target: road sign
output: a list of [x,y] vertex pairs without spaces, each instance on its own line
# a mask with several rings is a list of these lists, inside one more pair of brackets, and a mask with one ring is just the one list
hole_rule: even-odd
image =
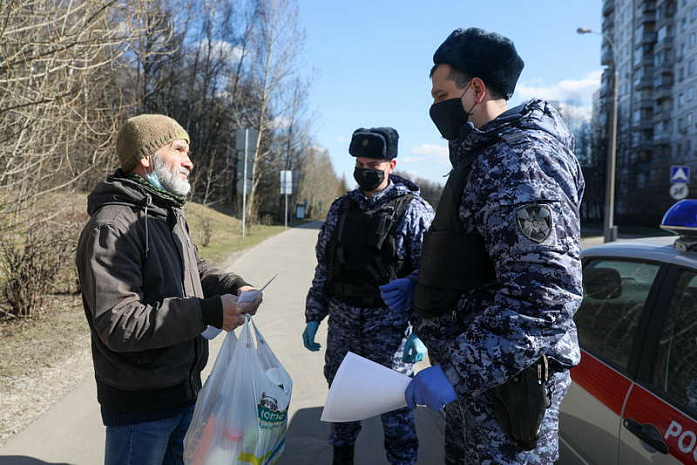
[[[254,163],[253,159],[248,159],[247,162],[246,176],[248,180],[254,180]],[[237,178],[239,181],[245,176],[245,172],[244,163],[243,159],[238,159]]]
[[293,193],[293,172],[289,170],[280,171],[280,193],[290,195]]
[[238,152],[245,152],[245,139],[247,143],[246,146],[248,157],[253,157],[256,149],[257,140],[258,136],[258,131],[254,129],[241,129],[236,131],[236,148]]
[[689,183],[690,179],[690,167],[686,165],[672,165],[671,170],[670,183]]
[[684,199],[688,196],[689,192],[689,188],[686,182],[680,182],[679,183],[675,183],[671,185],[670,190],[670,194],[673,199],[678,200]]
[[[243,194],[244,190],[244,185],[242,179],[237,180],[236,188],[237,186],[237,191],[239,194]],[[252,180],[247,178],[246,183],[246,194],[250,194],[252,189]]]

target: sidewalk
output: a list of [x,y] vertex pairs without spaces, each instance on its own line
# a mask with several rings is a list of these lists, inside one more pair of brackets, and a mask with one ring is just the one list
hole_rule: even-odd
[[[275,274],[280,274],[264,293],[264,301],[255,320],[277,356],[294,379],[293,397],[289,413],[289,427],[286,451],[278,463],[284,465],[327,465],[331,463],[331,448],[328,443],[329,424],[318,421],[328,391],[323,375],[324,352],[308,352],[302,345],[301,336],[304,326],[304,309],[305,297],[313,276],[315,263],[314,248],[320,223],[316,222],[288,230],[245,252],[232,264],[232,269],[253,284],[262,285]],[[104,429],[101,423],[94,379],[91,371],[76,389],[56,404],[25,430],[14,437],[0,451],[0,465],[94,465],[103,463]],[[443,463],[443,420],[439,414],[421,408],[416,411],[418,435],[420,440],[419,464]],[[356,465],[385,465],[382,428],[379,418],[365,421],[356,449]],[[211,356],[204,377],[208,375],[223,339],[220,335],[211,344]],[[326,340],[326,323],[322,323],[318,335],[318,341]]]
[[[323,350],[317,353],[308,352],[301,343],[301,334],[304,328],[304,309],[305,297],[313,276],[315,261],[314,250],[319,222],[290,229],[245,252],[231,266],[251,283],[261,285],[277,272],[278,277],[264,294],[264,302],[255,320],[271,346],[294,380],[294,391],[289,414],[289,427],[286,451],[278,463],[282,465],[327,465],[331,463],[331,448],[328,443],[329,424],[318,421],[328,391],[322,372],[324,356]],[[0,451],[0,465],[92,465],[103,463],[104,429],[101,423],[93,373],[89,372],[82,383],[26,429],[8,442]],[[418,464],[443,463],[443,436],[444,422],[441,415],[419,407],[416,412],[418,437],[420,441]],[[385,465],[382,427],[378,417],[365,421],[356,449],[356,465]],[[220,336],[211,343],[211,355],[208,366],[209,371],[224,337]],[[602,244],[602,237],[591,237],[583,239],[584,247]],[[321,324],[318,336],[319,341],[326,340],[326,324]]]

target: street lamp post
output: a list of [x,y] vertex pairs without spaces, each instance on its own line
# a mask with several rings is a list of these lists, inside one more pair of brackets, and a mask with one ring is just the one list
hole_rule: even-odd
[[614,225],[614,209],[616,166],[616,149],[617,127],[618,99],[618,77],[615,48],[612,39],[607,35],[601,34],[586,28],[578,27],[577,34],[587,34],[591,33],[601,35],[609,44],[612,55],[612,67],[613,71],[612,110],[610,121],[606,174],[605,201],[603,227],[604,242],[609,242],[617,240],[617,226]]

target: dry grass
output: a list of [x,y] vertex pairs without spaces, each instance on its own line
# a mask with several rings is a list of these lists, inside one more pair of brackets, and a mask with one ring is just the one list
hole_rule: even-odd
[[[188,202],[185,207],[187,218],[191,231],[191,236],[195,243],[199,244],[199,253],[206,261],[223,266],[230,255],[257,244],[282,231],[285,227],[274,225],[255,225],[247,228],[245,238],[241,238],[241,221],[208,207],[199,204]],[[212,233],[210,239],[210,243],[206,248],[200,245],[203,241],[206,219],[209,223]]]
[[79,297],[68,295],[50,297],[47,309],[35,319],[22,321],[0,321],[0,406],[0,446],[15,433],[22,430],[56,401],[66,394],[91,371],[91,361],[89,350],[89,333]]

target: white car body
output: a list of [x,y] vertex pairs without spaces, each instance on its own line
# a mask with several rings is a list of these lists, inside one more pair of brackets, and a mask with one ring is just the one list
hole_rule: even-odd
[[697,251],[680,252],[674,246],[677,236],[664,236],[601,245],[583,251],[584,301],[575,318],[582,352],[582,362],[571,371],[573,382],[560,410],[560,429],[561,465],[624,465],[697,463]]

